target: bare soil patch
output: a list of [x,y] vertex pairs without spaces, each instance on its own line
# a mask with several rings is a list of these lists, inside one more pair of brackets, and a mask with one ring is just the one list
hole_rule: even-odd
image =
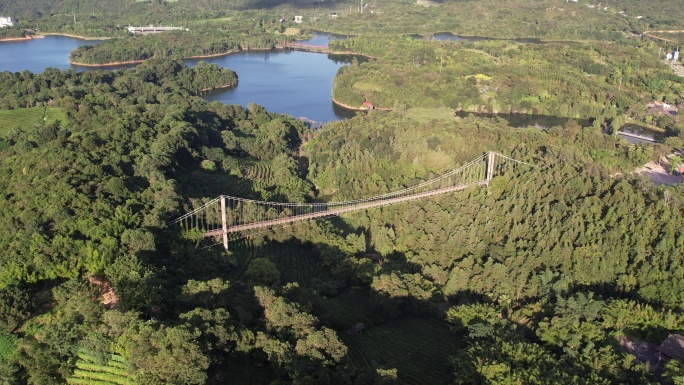
[[111,283],[106,280],[96,277],[89,277],[89,282],[99,287],[100,289],[100,295],[97,299],[102,302],[104,306],[110,309],[116,308],[116,306],[118,303],[119,299],[116,295],[112,286]]

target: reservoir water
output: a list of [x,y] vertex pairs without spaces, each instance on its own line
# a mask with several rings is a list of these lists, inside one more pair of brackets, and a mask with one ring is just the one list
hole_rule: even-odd
[[[332,103],[331,93],[333,80],[339,68],[348,63],[338,56],[296,51],[251,51],[217,57],[202,59],[237,72],[239,80],[238,87],[223,89],[208,93],[205,98],[211,101],[216,100],[229,104],[239,104],[246,107],[251,101],[266,107],[270,111],[306,118],[318,122],[345,119],[354,116],[357,112],[337,106]],[[98,41],[86,41],[64,36],[46,36],[45,38],[13,42],[0,42],[0,71],[19,72],[23,70],[39,73],[50,67],[62,69],[73,67],[78,71],[95,70],[95,68],[71,66],[68,61],[70,51],[81,45],[98,43]],[[318,33],[313,38],[303,43],[315,45],[327,45],[327,41],[332,38],[340,39],[345,37]],[[185,60],[189,66],[194,66],[200,59]]]
[[25,70],[35,73],[43,72],[46,68],[51,67],[64,70],[71,67],[68,61],[70,52],[78,46],[99,43],[99,41],[87,40],[83,40],[65,36],[46,36],[43,38],[38,38],[30,40],[0,42],[0,71],[18,72]]
[[[334,78],[338,70],[345,63],[330,59],[329,55],[297,51],[252,51],[205,59],[209,63],[214,63],[238,72],[238,87],[213,91],[203,97],[210,101],[217,100],[227,104],[239,104],[245,106],[250,102],[255,102],[265,107],[269,111],[289,114],[297,118],[302,117],[318,122],[325,122],[353,117],[357,112],[339,107],[332,102],[331,93]],[[191,67],[200,60],[185,60]]]
[[297,41],[297,43],[320,46],[327,46],[329,41],[335,39],[340,40],[344,40],[348,38],[348,35],[344,35],[334,34],[322,32],[314,32],[314,37],[310,39]]
[[[329,55],[297,51],[248,51],[224,56],[202,59],[237,72],[239,79],[238,87],[209,92],[203,97],[207,100],[246,106],[251,102],[259,104],[271,111],[309,119],[318,122],[346,119],[354,116],[357,112],[334,105],[331,98],[332,82],[339,68],[347,64],[351,60],[350,56]],[[0,71],[19,72],[23,70],[39,73],[50,67],[61,69],[73,67],[78,71],[95,70],[89,67],[75,67],[68,64],[69,53],[78,46],[99,43],[99,41],[87,41],[64,36],[47,36],[43,38],[23,41],[0,42]],[[564,125],[569,119],[557,117],[533,115],[499,114],[499,118],[506,119],[513,128],[533,126],[544,128]],[[344,39],[348,37],[317,32],[312,39],[300,42],[312,45],[326,45],[330,39]],[[455,35],[448,33],[433,34],[432,39],[472,42],[491,39]],[[621,130],[632,132],[662,140],[662,135],[644,131],[639,127],[626,126]],[[185,60],[190,67],[196,65],[201,59]],[[576,119],[581,126],[589,126],[591,121]],[[458,116],[464,117],[471,114],[466,112],[457,112]],[[495,117],[488,114],[473,114],[482,117]],[[626,138],[635,143],[638,139]],[[110,70],[117,67],[106,67]]]

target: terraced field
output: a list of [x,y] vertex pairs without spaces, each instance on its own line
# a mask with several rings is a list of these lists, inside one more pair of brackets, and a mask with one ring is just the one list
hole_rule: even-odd
[[58,122],[63,126],[67,119],[67,117],[61,109],[54,107],[35,107],[31,108],[23,108],[11,110],[4,110],[0,111],[0,136],[7,128],[22,127],[44,126],[42,125]]
[[73,376],[67,379],[67,383],[71,385],[85,385],[89,384],[96,385],[137,385],[131,378],[128,373],[128,364],[123,357],[113,354],[104,366],[96,363],[94,358],[82,352],[79,352]]
[[236,280],[242,277],[250,262],[254,259],[265,256],[261,254],[262,245],[260,241],[256,241],[253,239],[244,238],[231,242],[230,249],[237,260],[237,267],[234,271],[236,275]]
[[236,197],[255,199],[261,199],[260,191],[264,191],[272,187],[273,173],[269,162],[244,162],[241,166],[246,177],[240,178],[234,175],[229,175],[225,173],[211,172],[204,170],[197,170],[190,173],[188,184],[190,185],[189,194],[196,197],[215,197],[219,195],[228,195]]
[[58,122],[60,123],[60,127],[63,127],[67,120],[67,117],[61,109],[54,107],[45,107],[44,121],[46,124],[50,124]]
[[254,181],[254,188],[258,190],[263,190],[268,188],[272,186],[272,182],[273,174],[270,164],[266,162],[256,162],[246,165],[247,173],[247,178]]
[[390,321],[386,324],[377,326],[370,326],[364,331],[355,335],[339,334],[349,349],[348,353],[354,364],[375,369],[397,369],[397,384],[413,385],[432,384],[437,385],[450,383],[451,377],[450,368],[447,358],[458,350],[457,340],[447,325],[437,321],[410,316],[403,316],[398,319]]

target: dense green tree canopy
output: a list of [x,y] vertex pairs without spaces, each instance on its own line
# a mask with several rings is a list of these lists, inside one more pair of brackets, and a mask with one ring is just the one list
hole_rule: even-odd
[[[659,343],[670,333],[683,333],[684,186],[657,186],[633,170],[672,151],[684,138],[681,115],[655,114],[645,106],[653,101],[681,104],[684,83],[657,59],[663,43],[638,37],[643,30],[681,28],[681,5],[629,0],[603,5],[552,0],[368,2],[360,15],[347,2],[207,1],[117,1],[3,2],[0,11],[19,18],[25,28],[93,36],[125,36],[124,25],[163,23],[187,26],[190,31],[117,39],[74,51],[71,59],[90,63],[145,60],[131,70],[0,73],[0,376],[0,383],[37,384],[89,383],[178,384],[515,384],[655,384],[661,379],[630,346]],[[295,38],[285,32],[294,14],[304,15],[304,26],[360,36],[330,43],[331,49],[368,55],[339,71],[331,93],[336,100],[356,107],[366,100],[394,112],[374,111],[315,130],[292,117],[271,113],[254,102],[246,108],[202,100],[203,90],[237,84],[238,74],[203,62],[190,69],[174,59],[243,49],[270,48]],[[534,166],[511,168],[488,184],[427,199],[259,232],[230,242],[230,251],[210,246],[212,239],[171,224],[171,220],[224,194],[250,199],[293,202],[338,201],[368,197],[414,186],[489,152],[494,150]],[[633,120],[662,127],[669,138],[661,145],[631,145],[607,133]],[[570,118],[562,126],[513,128],[504,119],[474,113],[540,113]],[[407,36],[441,31],[506,38],[539,38],[543,41],[488,40],[474,43],[428,41]],[[680,382],[683,368],[672,361],[662,371],[665,381]],[[4,29],[1,36],[24,34],[20,29]]]

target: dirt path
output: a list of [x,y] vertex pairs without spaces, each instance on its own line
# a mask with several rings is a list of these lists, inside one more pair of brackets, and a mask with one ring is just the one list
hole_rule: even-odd
[[103,304],[107,308],[111,309],[115,308],[119,300],[115,293],[111,283],[103,279],[96,278],[91,276],[88,280],[93,284],[99,287],[101,291],[101,295],[98,298]]

